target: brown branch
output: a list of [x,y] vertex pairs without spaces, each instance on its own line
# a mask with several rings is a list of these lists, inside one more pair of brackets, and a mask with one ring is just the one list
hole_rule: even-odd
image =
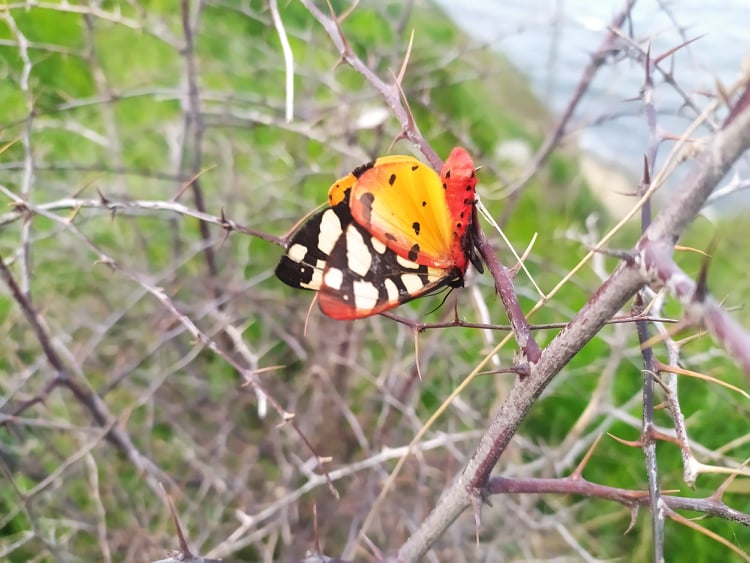
[[490,245],[486,237],[479,227],[476,218],[476,210],[474,210],[474,236],[476,247],[491,272],[495,285],[495,289],[500,297],[508,316],[515,339],[525,358],[519,362],[519,368],[523,369],[523,373],[519,371],[519,375],[526,375],[526,369],[525,362],[537,363],[540,358],[541,350],[533,336],[525,316],[522,311],[513,287],[512,281],[508,271],[500,262]]
[[[485,487],[491,471],[535,401],[552,379],[568,362],[635,293],[644,282],[658,278],[656,264],[672,265],[671,254],[674,242],[700,210],[707,197],[733,164],[750,145],[750,112],[745,112],[725,129],[715,134],[696,157],[697,171],[677,192],[679,196],[658,216],[637,244],[635,250],[637,258],[632,264],[622,263],[573,318],[542,352],[540,362],[531,365],[531,372],[528,378],[516,382],[480,441],[470,461],[442,496],[439,502],[399,551],[401,561],[415,561],[421,558],[446,529]],[[742,341],[749,340],[735,322],[732,327],[740,332]],[[744,350],[750,357],[750,344]],[[680,278],[680,285],[684,286],[687,282]]]
[[15,210],[0,215],[0,227],[4,226],[24,218],[30,213],[41,213],[67,209],[76,210],[86,208],[106,210],[113,213],[136,213],[146,211],[163,211],[197,219],[203,223],[213,224],[220,227],[228,232],[235,231],[255,237],[280,246],[284,246],[283,238],[244,226],[228,218],[223,214],[219,217],[203,212],[197,211],[177,202],[157,200],[137,200],[131,201],[113,200],[102,195],[99,199],[89,198],[67,198],[39,204],[30,209],[24,201],[7,188],[0,184],[0,191],[14,201]]
[[[104,402],[86,385],[75,380],[52,344],[52,340],[40,320],[40,316],[28,298],[21,290],[1,256],[0,257],[0,277],[6,283],[13,297],[31,326],[47,360],[54,370],[54,374],[45,387],[41,394],[25,402],[15,409],[14,418],[33,405],[43,401],[57,386],[63,386],[69,389],[80,403],[90,414],[99,427],[110,428],[104,438],[111,443],[129,459],[137,469],[146,473],[147,481],[154,491],[158,491],[157,480],[172,482],[170,478],[165,474],[152,462],[137,450],[126,431],[116,425],[116,420],[110,415]],[[3,424],[10,424],[12,419],[3,421]]]
[[[217,342],[204,332],[186,315],[180,309],[161,287],[155,285],[139,274],[120,267],[117,261],[102,250],[72,223],[21,200],[2,186],[0,190],[6,193],[19,205],[24,207],[31,213],[39,214],[63,225],[78,236],[97,256],[99,263],[106,265],[114,271],[118,272],[137,284],[160,302],[191,335],[196,343],[207,348],[222,358],[241,375],[245,384],[250,386],[270,403],[283,421],[291,426],[317,460],[320,468],[325,476],[331,492],[337,498],[338,494],[323,465],[323,461],[301,428],[294,419],[294,415],[286,411],[280,402],[265,390],[255,370],[247,368],[243,360],[238,360],[222,349]],[[92,408],[103,404],[100,397],[87,389],[79,399]],[[127,434],[120,430],[117,432],[130,444]],[[102,425],[107,418],[96,419]],[[169,479],[160,476],[158,480],[166,481]],[[71,387],[78,397],[77,387]],[[227,327],[222,334],[229,331],[231,327]],[[66,385],[70,387],[70,380],[66,380]],[[136,465],[142,469],[143,462]],[[156,488],[156,481],[151,484]],[[132,447],[127,451],[135,451]]]
[[[591,498],[599,498],[617,502],[629,508],[648,506],[650,502],[649,492],[625,489],[597,484],[581,478],[535,479],[522,479],[498,477],[492,477],[484,490],[490,494],[551,493],[570,495],[579,495]],[[737,522],[745,526],[750,526],[750,514],[739,511],[729,507],[713,495],[702,498],[692,498],[669,495],[661,495],[661,499],[671,510],[688,510],[700,513],[704,515],[720,517],[730,521]]]
[[[184,143],[178,175],[183,176],[186,172],[194,179],[189,184],[197,211],[205,214],[206,208],[199,177],[202,164],[203,138],[205,127],[201,113],[200,98],[194,40],[194,28],[200,15],[200,2],[195,11],[196,23],[191,20],[191,0],[181,0],[180,6],[182,27],[185,45],[183,51],[188,89],[187,102],[184,114],[184,124],[181,137]],[[205,243],[203,252],[210,277],[214,282],[210,283],[216,299],[221,299],[221,284],[216,281],[218,277],[218,269],[213,247],[210,243],[210,233],[206,222],[200,221],[199,226],[200,236]]]

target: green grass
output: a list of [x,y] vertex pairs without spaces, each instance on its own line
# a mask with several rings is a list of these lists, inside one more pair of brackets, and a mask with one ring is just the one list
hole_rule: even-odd
[[[224,541],[238,526],[235,510],[258,514],[305,482],[302,466],[312,455],[296,432],[273,412],[259,417],[256,395],[226,361],[198,345],[167,309],[128,274],[164,289],[178,309],[239,362],[249,361],[269,394],[287,410],[332,470],[366,458],[384,447],[405,445],[490,348],[480,330],[431,330],[419,335],[418,355],[411,330],[384,318],[338,324],[313,311],[306,334],[305,317],[312,294],[288,289],[271,275],[282,249],[261,240],[210,228],[218,274],[209,276],[197,221],[165,212],[133,213],[67,209],[57,212],[59,220],[30,216],[30,291],[34,303],[77,381],[95,390],[111,389],[101,400],[142,453],[174,481],[167,484],[187,532],[202,554]],[[400,131],[394,119],[373,130],[354,129],[360,113],[384,102],[358,73],[340,66],[331,42],[299,3],[279,3],[296,61],[294,123],[284,123],[283,60],[265,2],[249,2],[249,15],[215,3],[204,7],[196,43],[204,132],[200,181],[208,213],[225,216],[254,229],[280,235],[325,198],[331,182],[368,158],[387,152]],[[32,123],[35,171],[30,199],[36,205],[70,196],[172,201],[192,174],[192,146],[179,146],[185,117],[177,91],[184,86],[185,60],[167,35],[181,36],[179,17],[168,2],[139,3],[155,19],[142,22],[140,13],[125,5],[122,15],[148,26],[162,19],[168,32],[160,35],[95,18],[90,38],[81,15],[37,8],[11,10],[12,17],[30,42],[69,49],[66,55],[44,47],[31,49],[31,94],[38,112]],[[362,5],[341,24],[353,49],[386,81],[399,67],[413,27],[416,41],[402,87],[421,131],[443,158],[456,143],[465,143],[481,166],[479,193],[497,218],[507,203],[497,195],[521,170],[494,160],[498,143],[518,139],[537,149],[550,120],[518,71],[498,55],[473,44],[437,11],[418,6],[403,29],[393,27],[403,9],[396,3]],[[91,467],[71,458],[101,429],[68,390],[60,388],[23,415],[53,427],[20,425],[0,438],[4,463],[18,490],[27,491],[68,461],[71,465],[56,482],[0,528],[0,544],[8,545],[35,520],[47,541],[73,560],[98,560],[102,555],[94,529],[101,518],[92,491]],[[540,236],[526,265],[547,292],[587,251],[563,235],[569,228],[583,232],[588,214],[603,211],[582,180],[573,154],[559,151],[529,184],[505,229],[520,250],[536,232]],[[108,441],[92,448],[108,541],[115,561],[132,549],[155,559],[177,544],[167,509],[141,472]],[[538,401],[497,471],[512,476],[521,464],[541,460],[567,438],[606,370],[616,329],[609,327],[583,348]],[[312,505],[318,507],[320,540],[327,555],[337,555],[395,461],[334,483],[343,498],[337,502],[323,485],[263,521],[292,531],[270,549],[280,559],[299,557],[312,546]],[[616,503],[547,495],[529,505],[529,514],[556,515],[597,558],[649,558],[650,520],[645,509],[628,535],[629,513]],[[408,464],[382,511],[382,528],[370,537],[384,551],[402,542],[403,513],[421,519],[462,464],[453,450],[441,447]],[[0,373],[6,413],[42,391],[53,374],[17,304],[0,293]],[[739,396],[715,385],[683,379],[680,391],[692,439],[713,450],[746,432],[747,408]],[[9,78],[0,82],[0,144],[17,141],[0,156],[1,184],[18,193],[23,182],[25,95],[18,86],[22,63],[15,47],[2,46],[0,60]],[[513,376],[482,374],[436,424],[432,432],[456,433],[485,428]],[[748,248],[735,236],[742,224],[722,225],[710,272],[711,290],[731,306],[742,306],[748,293],[744,277]],[[586,479],[606,485],[644,489],[643,453],[604,436],[585,472]],[[602,282],[587,267],[533,318],[533,322],[567,322]],[[727,549],[693,531],[669,522],[666,537],[669,560],[729,558]],[[746,379],[705,337],[684,346],[686,366],[743,387]],[[620,406],[640,391],[640,356],[632,329],[608,392],[608,403]],[[514,524],[500,498],[484,511],[495,524],[482,531],[482,548],[518,558],[527,553],[523,539],[505,540],[504,531]],[[683,487],[677,447],[659,444],[662,487],[697,496],[711,494],[722,478],[702,475],[694,492]],[[397,312],[431,322],[453,318],[452,301],[436,311],[442,296],[415,301]],[[20,277],[21,221],[0,228],[0,253]],[[750,543],[747,529],[716,519],[700,522],[745,550]],[[459,521],[461,541],[446,537],[440,556],[473,548],[473,520]],[[485,275],[477,279],[493,322],[504,325],[508,320]],[[705,250],[716,228],[699,221],[683,242]],[[230,556],[255,561],[272,542],[268,535]],[[50,551],[39,539],[7,555],[19,562]],[[21,502],[9,486],[0,487],[0,514],[19,509]],[[638,428],[616,421],[606,431],[626,440],[638,440]],[[466,292],[457,292],[462,319],[481,321]],[[537,298],[521,274],[515,284],[527,311]],[[680,265],[696,276],[704,257],[680,252]],[[570,555],[569,547],[550,541],[538,556]],[[221,335],[227,323],[239,329],[246,350]],[[726,500],[739,510],[750,510],[745,492],[739,489]],[[118,271],[99,263],[91,243],[118,263]],[[105,89],[85,52],[92,40]],[[471,438],[455,446],[465,460],[477,441]],[[627,249],[638,232],[625,230],[616,243]],[[498,356],[503,367],[511,366],[513,349],[507,346]],[[728,453],[741,462],[749,453],[744,445]],[[556,476],[552,461],[533,476]],[[501,259],[511,265],[511,254],[497,242]],[[544,344],[557,332],[549,329],[537,335]],[[408,144],[400,140],[391,152],[410,152]],[[666,313],[679,317],[682,308],[670,303]],[[190,189],[179,202],[194,208]],[[606,415],[600,412],[587,427],[591,431]],[[8,29],[0,25],[0,39],[13,39]],[[669,427],[669,419],[660,412],[658,423]],[[638,403],[627,412],[639,419]]]

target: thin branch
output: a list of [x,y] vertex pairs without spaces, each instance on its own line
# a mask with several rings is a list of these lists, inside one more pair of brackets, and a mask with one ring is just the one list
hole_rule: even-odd
[[[486,490],[487,494],[553,493],[567,495],[579,495],[591,498],[599,498],[617,502],[627,507],[648,506],[650,503],[649,492],[611,487],[590,482],[582,478],[536,479],[529,479],[494,477],[488,482]],[[718,517],[750,527],[750,514],[735,510],[713,496],[701,498],[692,498],[669,495],[661,495],[661,499],[667,508],[674,510],[689,510],[705,515]]]
[[[554,128],[548,134],[526,169],[526,173],[507,190],[511,194],[516,194],[521,191],[537,173],[552,153],[565,133],[567,127],[583,97],[590,87],[597,72],[606,62],[611,52],[615,47],[619,36],[613,31],[620,28],[630,16],[637,0],[626,0],[625,5],[613,18],[610,24],[610,31],[592,56],[591,61],[583,71],[573,95]],[[516,196],[513,196],[504,209],[503,216],[508,217],[515,207]]]
[[153,200],[115,201],[102,195],[99,199],[89,198],[67,198],[39,204],[29,208],[22,199],[0,183],[0,191],[14,202],[15,209],[10,212],[0,215],[0,227],[4,226],[24,218],[33,213],[42,213],[68,209],[78,210],[86,208],[106,210],[113,213],[141,213],[145,211],[164,211],[196,219],[204,223],[216,225],[229,232],[235,231],[255,237],[280,246],[284,246],[284,238],[246,227],[228,218],[223,214],[218,217],[192,209],[182,204],[173,201]]
[[281,45],[285,63],[285,118],[288,124],[293,120],[294,108],[294,60],[291,48],[283,23],[279,14],[277,0],[269,0],[269,6],[273,22],[278,34]]

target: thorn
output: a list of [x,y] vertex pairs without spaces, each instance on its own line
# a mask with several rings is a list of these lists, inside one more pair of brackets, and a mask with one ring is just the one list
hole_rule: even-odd
[[690,39],[658,56],[654,61],[654,64],[659,64],[661,61],[675,53],[679,50],[704,37],[704,33],[694,38]]
[[651,183],[649,165],[648,158],[646,154],[643,155],[644,159],[643,166],[642,186],[649,186]]
[[485,501],[483,493],[479,489],[475,489],[471,494],[471,501],[474,513],[475,527],[475,532],[476,544],[479,545],[480,534],[481,526],[481,515],[482,507]]
[[310,303],[305,319],[303,330],[303,336],[307,337],[307,331],[310,319],[312,314],[313,308],[318,299],[318,294],[316,293]]
[[708,291],[707,281],[708,271],[711,261],[711,257],[714,253],[717,243],[717,236],[715,235],[711,240],[707,249],[707,255],[703,261],[701,267],[696,284],[696,288],[693,297],[693,301],[699,303],[703,303],[707,297]]
[[638,514],[638,504],[630,507],[631,518],[629,524],[627,528],[623,534],[624,535],[628,534],[633,528],[636,523]]
[[412,29],[410,36],[409,42],[407,48],[401,67],[397,76],[396,77],[397,82],[400,86],[405,75],[406,70],[410,57],[412,50],[415,35],[415,31],[416,30]]
[[331,17],[333,20],[339,33],[339,37],[340,37],[343,44],[343,49],[342,60],[352,56],[352,51],[350,46],[346,38],[340,25],[340,21],[342,21],[355,8],[358,3],[358,1],[354,3],[352,7],[345,15],[341,20],[337,17],[330,0],[327,0],[327,3]]
[[647,434],[649,438],[655,440],[659,440],[675,444],[682,448],[683,446],[682,442],[677,438],[664,433],[657,430],[652,427],[650,427]]
[[526,362],[507,368],[502,368],[486,371],[481,372],[481,375],[494,375],[510,373],[517,375],[522,380],[530,375],[530,371],[529,367],[528,362]]
[[321,554],[319,539],[318,520],[317,503],[313,503],[313,531],[314,535],[313,539],[314,551],[317,555]]
[[614,190],[613,193],[626,197],[639,197],[638,193],[634,191],[626,191]]
[[17,201],[12,201],[8,203],[8,206],[13,209],[18,211],[19,213],[22,212],[28,212],[29,208],[27,202],[21,200],[21,201],[15,200]]
[[97,189],[97,193],[99,196],[100,200],[103,205],[108,206],[111,204],[111,201],[105,197],[98,187]]
[[653,87],[653,83],[651,75],[652,62],[650,53],[651,45],[650,40],[646,50],[645,57],[645,61],[644,70],[645,74],[644,85],[642,88],[642,92],[647,88],[651,89]]
[[705,251],[695,248],[687,246],[678,245],[674,245],[674,250],[677,251],[693,252],[698,254],[704,257],[713,257]]
[[731,105],[731,94],[727,90],[723,83],[718,77],[714,77],[715,85],[715,90],[717,93],[718,97],[725,106],[730,107]]
[[602,248],[597,249],[593,247],[589,247],[588,250],[619,259],[629,265],[634,264],[635,260],[635,255],[630,251],[619,250]]
[[739,114],[746,110],[750,103],[750,82],[746,82],[742,93],[735,104],[731,106],[730,111],[722,125],[722,129],[726,128]]
[[195,557],[189,548],[187,541],[184,535],[172,500],[161,481],[160,483],[163,491],[175,526],[179,545],[179,554],[182,560],[187,560],[192,559]]
[[741,465],[722,482],[716,490],[709,498],[714,498],[719,502],[723,502],[723,495],[734,480],[737,476],[741,474],[741,470],[745,468],[750,462],[750,458],[746,458]]
[[[403,105],[403,108],[407,116],[407,125],[406,130],[402,129],[400,136],[405,137],[408,130],[414,131],[418,130],[408,99],[403,90],[400,82],[396,76],[394,76],[394,85],[398,92]],[[430,163],[434,165],[438,163]],[[439,166],[443,166],[441,162]]]
[[620,443],[627,446],[640,448],[643,446],[643,442],[641,440],[631,441],[620,438],[611,433],[608,432],[607,435]]
[[666,366],[662,363],[658,363],[659,371],[663,371],[680,375],[688,376],[719,385],[740,394],[745,398],[750,399],[750,394],[738,387],[709,375],[681,368],[678,366]]
[[598,445],[603,435],[601,432],[592,443],[584,456],[581,461],[571,474],[568,477],[568,479],[573,480],[577,480],[581,479],[583,469],[587,464],[592,456],[594,451]]
[[420,382],[424,381],[423,380],[421,372],[419,357],[419,338],[420,329],[414,326],[413,332],[414,336],[415,356],[415,362],[417,374]]
[[230,231],[225,229],[223,237],[218,246],[218,250],[219,249],[223,248],[224,243],[227,241],[230,235]]
[[[338,19],[339,22],[343,22],[354,10],[358,5],[359,4],[359,0],[355,0],[350,7],[341,14]],[[329,8],[330,6],[330,1],[329,3]]]

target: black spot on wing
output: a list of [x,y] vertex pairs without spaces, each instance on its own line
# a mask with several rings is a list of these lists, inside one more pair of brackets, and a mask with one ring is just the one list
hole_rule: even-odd
[[416,236],[417,234],[417,237],[420,233],[421,227],[420,223],[415,221],[415,222],[412,223],[412,228]]
[[415,262],[419,254],[420,248],[418,244],[414,244],[409,250],[407,257],[408,259]]
[[391,174],[391,175],[388,180],[388,184],[391,186],[393,186],[395,182],[397,177],[396,174]]
[[[335,185],[329,192],[328,201],[329,199],[329,205],[333,205],[333,196],[337,191],[341,183],[336,183]],[[348,203],[350,196],[351,190],[351,186],[344,191],[344,196],[341,201],[345,201]]]

